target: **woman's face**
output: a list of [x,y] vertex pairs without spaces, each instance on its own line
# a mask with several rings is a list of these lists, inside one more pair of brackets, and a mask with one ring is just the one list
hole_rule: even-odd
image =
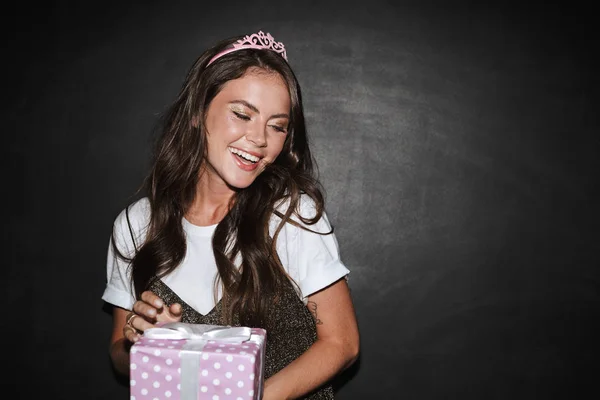
[[210,176],[235,188],[244,188],[250,185],[269,163],[273,162],[281,152],[286,138],[290,115],[291,102],[288,89],[282,77],[278,74],[254,68],[247,71],[241,78],[227,82],[211,102],[207,111],[205,124],[207,131],[207,160],[206,171]]

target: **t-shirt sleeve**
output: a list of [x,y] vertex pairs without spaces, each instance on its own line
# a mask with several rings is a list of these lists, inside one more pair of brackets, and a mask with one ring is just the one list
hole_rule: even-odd
[[[324,234],[332,231],[330,223],[325,212],[323,212],[322,216],[316,224],[312,225],[304,225],[313,232],[303,229],[298,228],[298,284],[304,301],[309,296],[348,275],[349,271],[341,260],[337,239],[334,233]],[[301,208],[302,215],[306,217],[311,217],[315,215],[314,209],[311,203],[305,203]]]
[[106,302],[125,309],[131,309],[135,300],[131,288],[130,280],[131,274],[129,262],[118,255],[115,251],[113,245],[115,244],[120,253],[127,257],[133,257],[135,250],[129,229],[127,218],[124,209],[116,218],[113,225],[113,234],[109,240],[106,264],[107,272],[107,283],[102,298]]

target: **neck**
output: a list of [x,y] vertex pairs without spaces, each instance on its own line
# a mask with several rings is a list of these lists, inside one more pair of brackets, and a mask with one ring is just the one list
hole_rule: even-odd
[[197,186],[195,198],[185,216],[190,223],[200,226],[207,226],[216,224],[220,222],[228,212],[230,201],[235,193],[234,189],[229,186],[221,179],[213,173],[205,170],[201,173]]

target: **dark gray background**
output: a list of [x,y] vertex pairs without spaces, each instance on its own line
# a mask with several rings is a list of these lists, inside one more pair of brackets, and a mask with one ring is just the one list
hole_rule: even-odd
[[573,1],[551,6],[526,7],[516,2],[481,6],[471,2],[367,2],[198,1],[130,3],[104,2],[27,4],[4,11],[5,131],[3,188],[6,216],[3,238],[8,250],[4,265],[3,363],[10,371],[2,380],[18,389],[20,398],[128,399],[128,390],[113,377],[107,356],[111,321],[100,300],[105,284],[105,260],[112,221],[134,193],[146,172],[153,125],[177,92],[189,65],[207,46],[224,37],[264,30],[287,45],[289,60],[302,84],[309,132],[327,194],[329,215],[335,226],[343,259],[351,271],[350,282],[362,336],[362,359],[339,379],[339,399],[488,399],[581,398],[585,389],[598,395],[597,376],[600,298],[598,239],[598,80],[594,58],[598,50],[593,13]]

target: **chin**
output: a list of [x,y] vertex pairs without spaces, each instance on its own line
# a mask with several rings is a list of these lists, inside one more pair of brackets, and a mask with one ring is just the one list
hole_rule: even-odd
[[264,171],[264,167],[261,165],[257,170],[250,172],[246,172],[235,170],[231,171],[227,171],[223,177],[228,186],[235,189],[244,189],[252,185],[259,175]]
[[237,191],[245,189],[251,185],[252,183],[251,181],[250,183],[242,184],[232,183],[228,183],[228,186],[232,189]]
[[247,177],[243,178],[239,178],[227,179],[226,182],[229,187],[240,190],[248,187],[255,181],[255,177],[251,178]]

